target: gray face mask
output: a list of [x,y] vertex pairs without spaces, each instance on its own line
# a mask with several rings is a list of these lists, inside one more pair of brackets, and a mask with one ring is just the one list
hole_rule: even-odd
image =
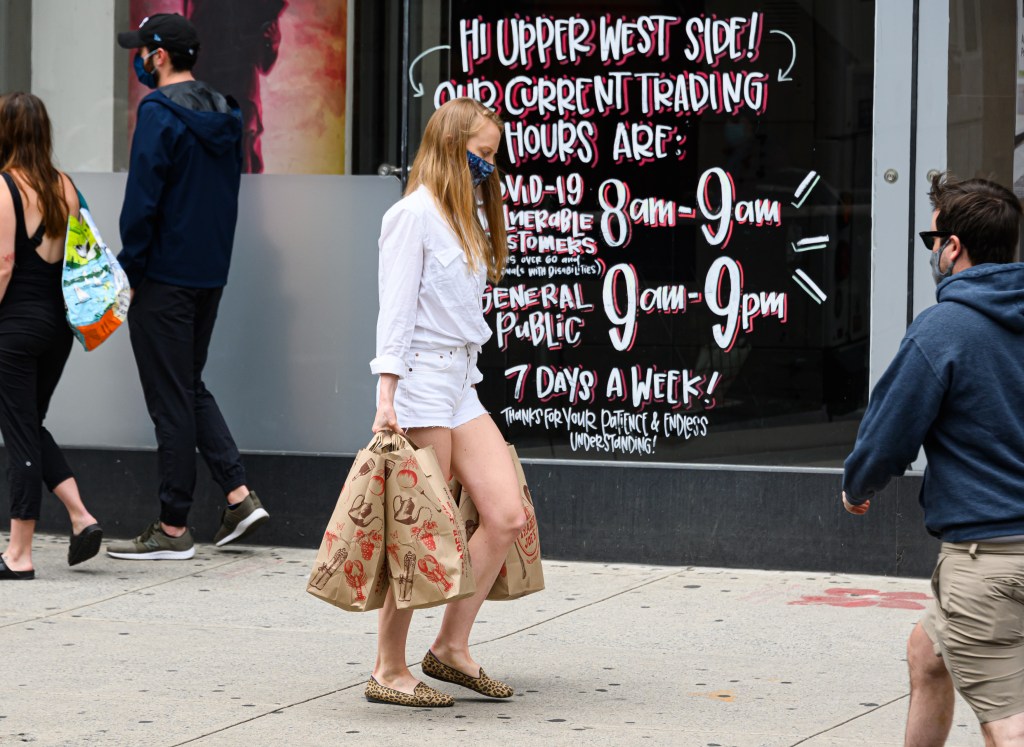
[[936,285],[953,274],[953,263],[950,263],[944,272],[940,270],[940,262],[943,251],[949,243],[949,239],[941,245],[938,251],[932,251],[930,258],[930,266],[933,279]]

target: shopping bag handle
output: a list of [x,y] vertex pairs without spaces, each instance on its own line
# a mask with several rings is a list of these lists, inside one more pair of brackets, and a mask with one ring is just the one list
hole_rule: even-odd
[[384,428],[383,430],[377,431],[368,447],[369,450],[380,453],[386,453],[410,448],[417,451],[418,447],[405,435]]
[[385,429],[377,432],[367,448],[374,453],[383,454],[403,450],[410,450],[422,452],[419,462],[420,467],[426,475],[443,475],[433,447],[429,446],[425,449],[421,449],[406,435]]

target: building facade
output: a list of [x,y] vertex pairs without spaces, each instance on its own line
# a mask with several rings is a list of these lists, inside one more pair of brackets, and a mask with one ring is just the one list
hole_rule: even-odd
[[[242,448],[252,479],[275,517],[256,541],[315,547],[352,456],[368,439],[374,407],[373,353],[379,218],[400,195],[424,125],[435,107],[454,96],[471,95],[496,108],[506,122],[501,161],[511,258],[505,280],[483,298],[493,337],[482,358],[481,398],[527,464],[546,555],[572,559],[917,574],[929,572],[936,545],[924,532],[917,501],[923,457],[889,488],[863,520],[848,517],[839,504],[841,473],[870,393],[915,314],[934,301],[933,283],[916,232],[930,225],[929,175],[945,170],[1024,188],[1023,20],[1020,0],[646,0],[595,3],[578,0],[385,0],[9,0],[0,7],[0,91],[30,90],[45,100],[53,118],[58,161],[85,193],[109,244],[115,248],[135,106],[143,93],[114,34],[159,11],[193,16],[202,40],[197,74],[236,97],[246,112],[249,173],[243,179],[235,257],[206,376]],[[74,351],[47,422],[71,455],[86,494],[110,531],[128,533],[150,517],[156,484],[154,440],[125,333],[94,352]],[[220,505],[213,485],[205,482],[193,516],[200,540]]]

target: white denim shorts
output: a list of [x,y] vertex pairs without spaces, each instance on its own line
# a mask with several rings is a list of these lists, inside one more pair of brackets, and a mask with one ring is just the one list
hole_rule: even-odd
[[432,349],[411,349],[405,358],[403,374],[398,382],[394,403],[398,423],[401,428],[444,427],[454,429],[488,412],[480,403],[474,385],[483,379],[476,365],[479,347],[470,345],[454,348]]

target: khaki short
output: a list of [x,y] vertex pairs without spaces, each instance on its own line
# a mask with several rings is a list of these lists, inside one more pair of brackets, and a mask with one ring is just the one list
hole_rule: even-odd
[[935,598],[920,623],[934,645],[936,654],[943,657],[957,689],[982,723],[1000,720],[1024,711],[1024,542],[1006,543],[943,543],[932,579],[932,588]]

